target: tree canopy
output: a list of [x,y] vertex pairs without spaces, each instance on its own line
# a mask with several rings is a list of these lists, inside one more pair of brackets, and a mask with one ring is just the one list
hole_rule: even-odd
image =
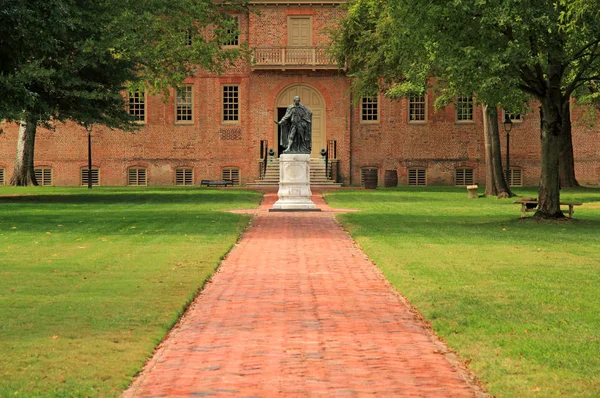
[[358,0],[350,2],[348,18],[343,22],[336,38],[338,59],[346,64],[358,81],[357,86],[365,91],[378,86],[394,97],[421,90],[433,75],[440,92],[438,103],[448,102],[452,96],[474,93],[483,103],[517,109],[531,97],[539,102],[541,114],[542,171],[539,194],[540,205],[536,216],[549,218],[562,217],[559,206],[559,163],[562,129],[568,118],[567,108],[572,95],[588,95],[600,78],[600,25],[597,21],[600,14],[600,2],[585,0],[541,0],[526,2],[515,0],[461,0],[446,2],[423,0]]
[[99,124],[124,129],[132,129],[137,127],[125,106],[123,91],[148,89],[168,95],[169,89],[183,83],[184,79],[195,74],[199,70],[220,71],[244,53],[243,47],[234,49],[223,46],[237,34],[235,22],[228,12],[243,7],[242,3],[216,3],[210,0],[4,0],[0,6],[0,119],[21,120],[13,184],[20,185],[34,184],[33,159],[36,126],[40,124],[48,126],[57,121],[70,120],[83,125]]

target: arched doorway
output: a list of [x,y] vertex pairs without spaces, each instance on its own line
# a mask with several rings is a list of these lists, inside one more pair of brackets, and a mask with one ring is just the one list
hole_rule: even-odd
[[[280,92],[276,99],[275,108],[275,120],[280,120],[288,106],[293,103],[293,97],[299,96],[302,104],[308,107],[313,112],[312,125],[312,146],[311,157],[319,157],[321,149],[326,148],[325,108],[325,101],[322,95],[314,88],[310,86],[302,84],[298,84],[287,87]],[[277,125],[275,125],[274,132],[274,142],[279,144],[279,130]],[[281,150],[278,150],[278,155],[281,155]],[[273,147],[278,148],[278,144]]]

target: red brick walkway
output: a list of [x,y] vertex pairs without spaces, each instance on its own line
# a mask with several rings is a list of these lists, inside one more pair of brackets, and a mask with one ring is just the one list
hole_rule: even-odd
[[252,226],[223,262],[218,271],[187,313],[124,396],[214,396],[259,397],[324,395],[384,396],[471,397],[481,394],[466,382],[465,373],[453,367],[443,353],[443,349],[390,288],[378,271],[334,220],[332,211],[317,194],[312,200],[324,211],[319,213],[267,213],[277,196],[268,193]]

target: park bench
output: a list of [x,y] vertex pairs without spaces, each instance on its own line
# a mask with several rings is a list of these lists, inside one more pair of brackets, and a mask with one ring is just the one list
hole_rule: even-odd
[[225,187],[234,185],[232,180],[224,179],[226,180],[201,180],[200,186],[206,186],[208,187],[213,186],[217,187],[218,186],[225,186]]
[[[513,203],[517,204],[521,204],[521,218],[525,218],[527,212],[535,212],[537,208],[538,204],[537,199],[522,199]],[[579,206],[583,204],[580,202],[560,202],[560,206],[568,206],[568,218],[572,218],[574,211],[574,206]]]

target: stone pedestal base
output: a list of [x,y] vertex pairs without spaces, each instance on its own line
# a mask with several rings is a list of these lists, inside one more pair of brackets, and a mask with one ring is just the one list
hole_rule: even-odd
[[310,155],[306,154],[284,154],[280,156],[280,178],[278,195],[279,199],[269,211],[320,211],[311,200],[310,179]]

